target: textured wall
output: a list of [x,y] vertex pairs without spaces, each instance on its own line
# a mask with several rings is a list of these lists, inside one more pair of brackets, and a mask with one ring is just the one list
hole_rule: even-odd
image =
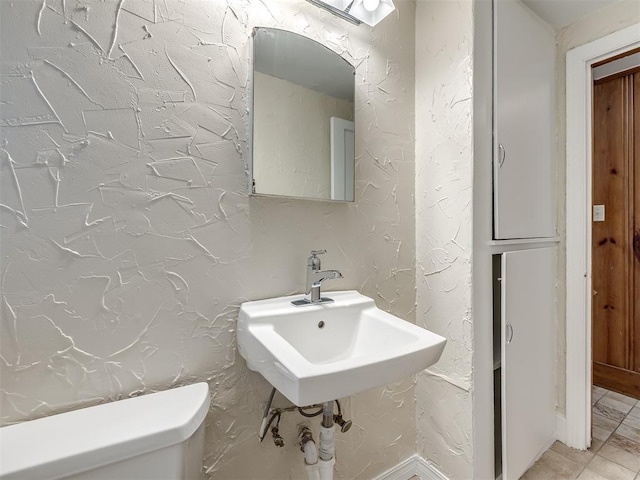
[[331,138],[330,117],[336,117],[353,121],[354,103],[347,100],[341,99],[259,72],[254,72],[253,178],[255,182],[256,192],[288,196],[330,199],[331,195]]
[[470,0],[417,2],[416,57],[416,251],[417,323],[446,337],[448,342],[441,360],[428,371],[417,376],[417,429],[418,453],[432,461],[451,478],[472,478],[472,321],[471,300],[473,127],[472,122],[472,89],[473,5]]
[[566,254],[566,53],[572,49],[603,37],[609,34],[640,22],[640,3],[636,0],[623,0],[559,30],[557,37],[557,86],[556,90],[558,95],[557,108],[558,141],[557,145],[558,171],[558,230],[561,240],[558,258],[559,265],[558,272],[558,283],[560,287],[558,298],[558,312],[559,324],[557,329],[558,373],[558,408],[564,412],[566,405],[566,278],[565,272]]
[[[328,248],[324,267],[341,269],[345,278],[330,285],[334,289],[356,288],[376,299],[378,306],[410,321],[415,318],[414,207],[414,5],[409,0],[396,2],[398,10],[374,29],[351,26],[301,0],[95,0],[1,0],[0,5],[1,84],[0,181],[1,286],[0,365],[2,420],[9,423],[205,379],[212,388],[212,407],[207,419],[206,465],[210,478],[303,478],[302,456],[294,444],[296,417],[283,419],[284,449],[256,442],[256,431],[269,386],[258,374],[248,371],[235,346],[235,321],[241,301],[300,292],[304,283],[306,257],[311,248]],[[344,204],[249,198],[246,171],[248,109],[249,37],[254,25],[286,28],[323,42],[356,64],[356,203]],[[339,435],[337,472],[340,478],[369,478],[415,452],[414,379],[352,397],[345,407],[356,423],[347,434]]]

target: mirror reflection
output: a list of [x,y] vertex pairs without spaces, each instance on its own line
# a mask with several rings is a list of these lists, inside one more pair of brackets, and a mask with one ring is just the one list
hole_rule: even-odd
[[253,194],[344,201],[354,201],[355,132],[354,127],[354,98],[355,68],[342,57],[319,43],[297,34],[279,29],[260,27],[254,29],[252,165]]

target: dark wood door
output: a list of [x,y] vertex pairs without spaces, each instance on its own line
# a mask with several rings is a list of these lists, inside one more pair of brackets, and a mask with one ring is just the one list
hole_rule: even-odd
[[[640,70],[634,74],[633,93],[633,132],[632,169],[633,173],[631,182],[633,193],[633,210],[632,243],[633,284],[631,289],[632,293],[632,303],[631,301],[632,315],[633,335],[632,340],[633,362],[635,372],[640,372]],[[636,375],[636,389],[640,391],[640,386],[638,386],[638,378]],[[635,395],[637,399],[639,395]]]
[[595,210],[592,232],[592,273],[593,299],[592,306],[593,366],[594,384],[629,395],[640,399],[640,149],[640,71],[598,81],[594,84],[593,151],[593,206],[604,206],[604,221],[597,219]]

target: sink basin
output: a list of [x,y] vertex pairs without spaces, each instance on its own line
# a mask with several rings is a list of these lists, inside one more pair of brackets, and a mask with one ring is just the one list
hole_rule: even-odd
[[349,396],[368,389],[394,382],[424,369],[438,361],[446,343],[445,338],[376,308],[374,300],[355,291],[325,292],[335,302],[316,305],[295,306],[290,303],[304,297],[300,295],[242,303],[240,310],[237,331],[238,349],[250,369],[258,372],[295,405],[303,406],[325,402]]

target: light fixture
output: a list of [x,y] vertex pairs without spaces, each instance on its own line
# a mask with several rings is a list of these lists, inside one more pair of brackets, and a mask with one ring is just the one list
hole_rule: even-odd
[[369,12],[373,12],[378,8],[380,4],[380,0],[363,0],[362,3],[362,7]]
[[375,25],[393,11],[395,7],[392,0],[355,0],[349,11],[350,14],[371,26]]
[[374,26],[394,10],[396,10],[392,0],[308,0],[309,2],[334,14],[352,23],[357,24],[364,22],[370,26]]

